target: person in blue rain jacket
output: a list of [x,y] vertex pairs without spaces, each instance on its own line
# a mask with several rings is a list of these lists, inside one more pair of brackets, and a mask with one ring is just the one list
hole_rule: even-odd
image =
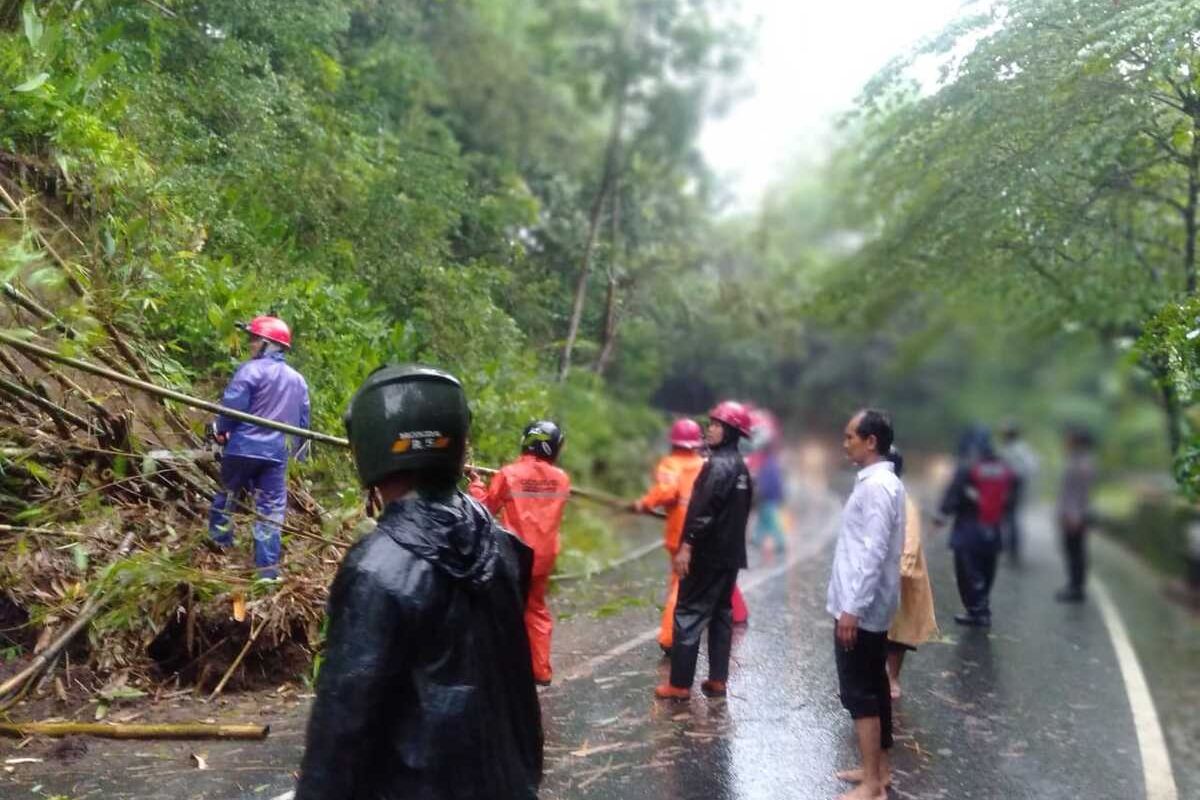
[[[255,564],[262,579],[277,579],[281,550],[280,529],[285,517],[287,502],[287,466],[290,456],[302,457],[304,442],[296,438],[289,446],[288,437],[281,432],[221,415],[216,421],[216,439],[224,448],[221,469],[222,490],[215,495],[210,513],[209,530],[211,540],[220,550],[232,546],[234,532],[230,509],[242,492],[253,495],[257,514],[253,527]],[[220,400],[224,407],[303,428],[308,428],[310,409],[308,389],[305,379],[284,361],[291,344],[290,329],[281,319],[260,315],[242,328],[252,337],[251,358],[238,368]]]

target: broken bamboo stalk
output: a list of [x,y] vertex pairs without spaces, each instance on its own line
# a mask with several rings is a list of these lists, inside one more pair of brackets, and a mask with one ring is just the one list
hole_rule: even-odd
[[275,430],[288,434],[344,448],[350,447],[347,439],[326,434],[241,412],[130,376],[86,361],[63,355],[55,351],[32,343],[4,331],[0,331],[0,341],[21,352],[38,355],[162,398],[173,400],[195,408]]
[[261,632],[266,626],[266,620],[262,620],[257,627],[253,629],[245,644],[235,659],[207,699],[210,702],[220,695],[227,683],[240,665]]
[[[72,624],[40,653],[33,658],[29,665],[0,685],[0,698],[7,698],[15,693],[17,697],[24,693],[28,686],[91,621],[105,605],[106,599],[101,594],[90,597]],[[114,558],[110,564],[124,557],[133,543],[135,533],[131,530],[126,535],[117,550]]]
[[114,739],[147,739],[170,740],[195,739],[262,740],[269,735],[270,725],[249,724],[168,723],[148,724],[53,722],[33,722],[29,723],[0,723],[0,735],[15,738],[39,735],[53,737],[61,737],[77,735]]
[[0,389],[23,400],[41,409],[49,415],[59,429],[60,434],[65,438],[70,438],[70,431],[66,427],[66,421],[86,432],[92,432],[92,426],[88,421],[73,412],[60,407],[36,392],[4,378],[0,376]]
[[[0,288],[5,296],[11,301],[57,331],[62,335],[71,340],[79,340],[79,334],[72,328],[58,318],[49,310],[43,307],[31,298],[21,293],[9,283],[5,283]],[[91,350],[95,357],[108,367],[119,372],[124,371],[121,362],[96,347]],[[161,439],[163,435],[156,419],[150,418],[148,423],[152,431]]]
[[[0,351],[0,362],[11,375],[17,377],[21,385],[49,403],[49,393],[41,382],[26,375],[19,365],[9,356],[4,351]],[[43,408],[51,418],[60,439],[69,441],[73,436],[62,415],[57,410],[57,406],[51,405]]]

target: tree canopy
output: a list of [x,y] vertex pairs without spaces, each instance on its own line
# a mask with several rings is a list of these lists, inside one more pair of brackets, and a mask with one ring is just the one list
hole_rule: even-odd
[[1085,329],[1116,354],[1141,340],[1134,357],[1159,387],[1168,416],[1168,440],[1175,451],[1189,436],[1170,360],[1159,346],[1189,323],[1174,312],[1159,316],[1194,294],[1200,184],[1200,33],[1200,12],[1191,4],[1149,0],[1115,3],[1110,0],[1012,0],[970,6],[970,13],[912,53],[892,63],[866,87],[855,112],[844,122],[852,143],[840,155],[846,214],[841,224],[861,241],[849,268],[829,282],[828,299],[859,319],[885,319],[897,313],[916,313],[931,327],[953,320],[1020,333],[1030,340]]

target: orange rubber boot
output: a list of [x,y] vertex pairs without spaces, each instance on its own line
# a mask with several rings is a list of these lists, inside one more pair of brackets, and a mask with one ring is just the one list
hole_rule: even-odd
[[725,697],[727,693],[726,682],[722,681],[717,681],[709,679],[704,681],[701,686],[701,690],[705,696],[714,698],[721,697]]
[[657,686],[654,693],[656,698],[670,700],[690,700],[690,690],[686,688],[675,687],[668,682]]

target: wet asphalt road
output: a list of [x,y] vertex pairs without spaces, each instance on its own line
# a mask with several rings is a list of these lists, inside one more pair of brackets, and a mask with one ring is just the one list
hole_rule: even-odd
[[[729,699],[665,703],[650,696],[666,668],[653,639],[665,576],[665,558],[655,554],[607,576],[562,586],[551,601],[560,618],[554,646],[556,684],[542,693],[548,764],[541,797],[628,800],[832,798],[845,789],[831,774],[854,761],[850,722],[838,704],[832,658],[832,623],[822,611],[840,495],[817,485],[800,485],[795,495],[790,560],[756,556],[741,581],[751,610],[750,624],[736,633]],[[927,532],[926,546],[944,637],[908,657],[899,705],[895,797],[1147,800],[1133,718],[1110,636],[1093,604],[1065,607],[1052,602],[1062,574],[1046,516],[1032,515],[1028,557],[1020,568],[1002,567],[994,597],[995,624],[991,632],[958,629],[951,619],[958,606],[945,542]],[[217,707],[195,704],[194,717],[271,720],[273,733],[267,743],[92,743],[83,759],[59,763],[38,743],[20,752],[0,742],[0,759],[30,755],[48,759],[0,776],[0,797],[143,798],[274,798],[290,788],[303,745],[304,698],[256,698],[235,699]],[[1200,622],[1164,601],[1155,578],[1112,546],[1096,542],[1096,574],[1109,587],[1127,624],[1163,722],[1181,800],[1200,799],[1198,666],[1200,662]],[[199,772],[189,756],[202,752],[211,768]]]

